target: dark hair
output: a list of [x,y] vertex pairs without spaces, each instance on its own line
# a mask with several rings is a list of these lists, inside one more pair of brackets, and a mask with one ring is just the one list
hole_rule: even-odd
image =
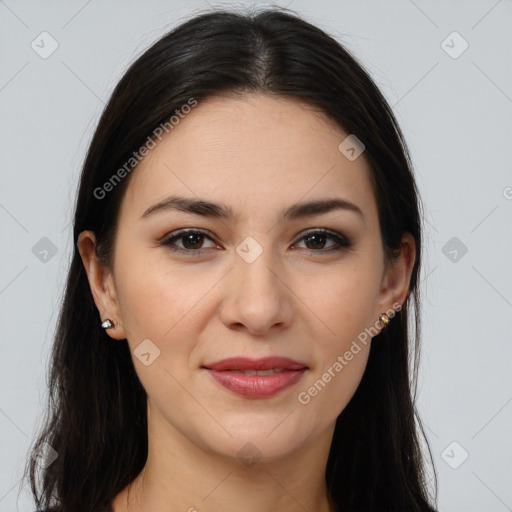
[[[113,344],[99,324],[100,319],[77,247],[78,234],[85,230],[95,231],[99,260],[113,268],[113,248],[119,206],[131,174],[112,187],[106,200],[97,199],[98,191],[173,113],[192,98],[198,101],[220,94],[261,93],[305,102],[347,132],[355,135],[366,147],[364,154],[371,164],[386,262],[397,254],[403,233],[410,233],[416,241],[416,257],[406,301],[398,314],[372,344],[367,366],[357,390],[337,420],[325,474],[330,500],[337,511],[433,511],[416,425],[426,438],[415,408],[420,332],[419,275],[422,249],[420,203],[407,144],[388,103],[361,64],[331,36],[286,9],[274,8],[244,13],[221,11],[203,12],[186,21],[157,41],[131,65],[116,87],[99,121],[82,169],[74,219],[73,253],[51,354],[48,407],[41,431],[33,447],[26,467],[37,508],[65,512],[108,511],[115,496],[136,478],[145,465],[147,454],[147,395],[137,376],[126,339]],[[35,459],[47,442],[59,455],[49,467],[42,469]],[[408,321],[414,313],[415,331],[409,341]]]

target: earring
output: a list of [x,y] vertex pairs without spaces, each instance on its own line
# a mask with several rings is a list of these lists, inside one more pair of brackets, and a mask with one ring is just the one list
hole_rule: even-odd
[[384,328],[386,328],[390,321],[390,320],[387,314],[384,313],[379,316],[379,320],[383,325]]
[[105,329],[107,329],[114,328],[114,324],[112,320],[108,319],[106,319],[106,320],[102,322],[101,327]]

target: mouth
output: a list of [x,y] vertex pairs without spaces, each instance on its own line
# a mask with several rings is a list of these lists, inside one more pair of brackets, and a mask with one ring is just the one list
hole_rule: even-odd
[[265,398],[273,396],[298,383],[308,368],[304,363],[284,357],[269,357],[264,359],[231,358],[204,365],[202,368],[208,372],[214,380],[224,388],[240,396],[247,398]]

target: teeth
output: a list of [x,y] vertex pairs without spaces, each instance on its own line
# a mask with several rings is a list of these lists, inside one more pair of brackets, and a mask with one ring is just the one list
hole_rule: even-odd
[[280,373],[286,370],[282,369],[276,368],[278,369],[258,370],[249,370],[245,371],[233,370],[234,372],[235,373],[247,375],[271,375],[276,373]]

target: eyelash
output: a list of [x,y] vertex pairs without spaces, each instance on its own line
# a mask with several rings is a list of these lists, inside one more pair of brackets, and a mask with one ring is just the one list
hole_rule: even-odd
[[[332,248],[316,250],[312,249],[305,249],[305,250],[315,254],[323,254],[331,252],[337,252],[352,247],[352,242],[347,238],[336,232],[325,229],[309,230],[296,241],[299,242],[313,235],[323,235],[336,241],[338,246],[338,247],[334,249]],[[197,234],[202,235],[214,242],[215,242],[208,234],[202,231],[193,229],[184,229],[164,239],[161,243],[161,245],[165,246],[174,252],[185,253],[190,256],[203,254],[206,249],[184,249],[173,246],[173,243],[183,237],[189,234]]]

